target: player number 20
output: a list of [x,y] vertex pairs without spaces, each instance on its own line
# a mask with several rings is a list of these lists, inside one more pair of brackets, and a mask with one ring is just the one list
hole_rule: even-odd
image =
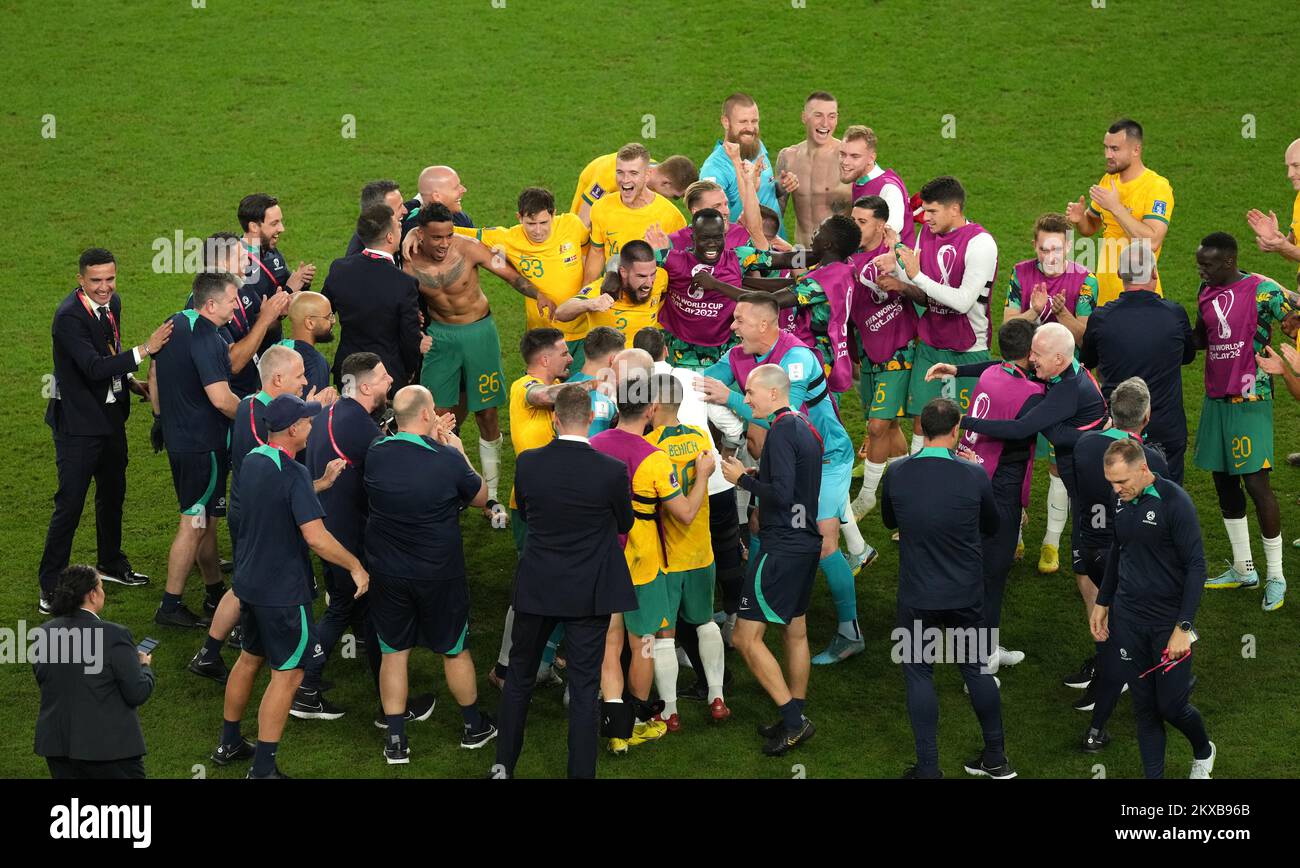
[[493,373],[480,375],[478,386],[481,395],[485,396],[494,394],[500,390],[500,381],[498,373],[494,372]]
[[1248,459],[1252,453],[1252,444],[1249,436],[1232,437],[1231,449],[1233,458],[1243,460]]

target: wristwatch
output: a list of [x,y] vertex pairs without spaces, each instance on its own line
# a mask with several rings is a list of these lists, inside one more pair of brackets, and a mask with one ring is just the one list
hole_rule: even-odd
[[1178,628],[1185,632],[1190,633],[1193,627],[1192,622],[1185,620],[1177,624]]

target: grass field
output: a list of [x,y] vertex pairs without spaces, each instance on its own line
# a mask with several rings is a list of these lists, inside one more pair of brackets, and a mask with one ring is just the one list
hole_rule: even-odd
[[[412,196],[417,172],[432,162],[456,166],[469,191],[464,206],[480,226],[511,221],[519,188],[545,184],[566,204],[582,165],[630,140],[645,140],[655,155],[683,152],[701,161],[717,138],[720,100],[736,89],[756,96],[771,154],[804,136],[797,114],[808,91],[824,88],[839,96],[840,127],[865,122],[878,131],[882,164],[896,168],[914,190],[935,174],[955,173],[968,188],[968,213],[999,240],[1002,291],[1012,263],[1029,255],[1033,218],[1081,195],[1102,173],[1101,135],[1111,120],[1129,114],[1147,127],[1145,162],[1171,180],[1178,201],[1160,263],[1167,294],[1190,308],[1197,283],[1192,251],[1207,232],[1227,229],[1242,243],[1242,266],[1293,286],[1294,266],[1254,250],[1243,216],[1251,206],[1288,215],[1293,194],[1283,172],[1282,150],[1295,136],[1294,3],[1128,2],[930,3],[756,0],[711,4],[527,0],[368,4],[337,0],[300,4],[110,0],[94,3],[7,3],[0,141],[7,178],[0,190],[6,248],[0,298],[6,453],[0,481],[0,627],[38,622],[36,573],[55,486],[52,439],[42,420],[53,308],[73,286],[77,254],[95,244],[116,252],[126,341],[138,341],[185,300],[190,276],[154,273],[155,240],[234,229],[237,200],[260,189],[280,197],[288,230],[279,243],[291,263],[315,261],[322,276],[350,237],[362,182],[392,176]],[[896,777],[913,758],[901,676],[889,657],[898,553],[874,513],[862,526],[883,557],[857,580],[867,654],[813,673],[809,709],[819,736],[788,759],[763,758],[752,725],[772,717],[772,707],[736,656],[731,724],[706,728],[704,708],[683,703],[684,732],[599,766],[606,777]],[[1023,776],[1079,778],[1140,776],[1129,700],[1122,700],[1111,727],[1115,743],[1096,759],[1074,749],[1088,722],[1058,679],[1090,651],[1072,576],[1039,577],[1031,564],[1042,530],[1045,468],[1040,464],[1026,563],[1016,565],[1008,590],[1003,637],[1029,659],[1002,677],[1008,753]],[[1195,699],[1219,748],[1217,776],[1295,776],[1297,603],[1265,616],[1257,592],[1212,591],[1202,601]],[[184,671],[202,635],[152,625],[177,511],[165,458],[148,448],[149,412],[132,413],[125,547],[136,568],[155,577],[146,590],[110,586],[106,617],[163,641],[155,656],[159,687],[142,712],[152,777],[239,776],[206,763],[220,730],[221,689]],[[437,683],[442,705],[429,722],[411,727],[412,764],[396,772],[383,764],[371,685],[362,661],[333,659],[333,700],[350,710],[340,722],[290,721],[279,754],[285,772],[302,777],[483,776],[492,756],[455,747],[460,723],[431,654],[413,656],[412,688]],[[495,655],[515,561],[508,532],[492,532],[476,514],[463,518],[474,605],[470,637],[487,709],[498,702],[484,675]],[[0,666],[0,777],[45,775],[31,748],[38,694],[28,666]],[[520,776],[561,776],[565,768],[563,711],[558,691],[536,695]],[[980,739],[955,671],[941,673],[941,763],[951,777]],[[1208,475],[1190,467],[1187,484],[1200,510],[1211,569],[1230,553]],[[489,278],[509,379],[518,376],[522,307],[512,290]],[[1296,471],[1284,465],[1274,476],[1287,539],[1299,535]],[[820,580],[808,620],[815,654],[834,630],[829,594]],[[1297,443],[1297,410],[1284,394],[1275,413],[1279,456]],[[74,561],[95,558],[92,508],[78,533]],[[1193,430],[1201,394],[1200,361],[1184,374]],[[1190,751],[1176,734],[1169,739],[1169,774],[1185,775]],[[855,442],[863,431],[855,392],[842,403]],[[1300,577],[1300,561],[1288,545],[1287,568]],[[192,579],[187,603],[199,607],[199,581]],[[355,138],[344,137],[345,115],[355,116]],[[1255,555],[1263,558],[1252,512]]]

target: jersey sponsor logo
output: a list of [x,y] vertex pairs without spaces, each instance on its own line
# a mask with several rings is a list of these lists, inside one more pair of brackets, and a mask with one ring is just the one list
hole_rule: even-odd
[[1163,200],[1156,200],[1153,202],[1151,214],[1158,216],[1165,216],[1167,211],[1167,203]]
[[1120,657],[1122,660],[1129,661],[1132,659],[1126,649],[1121,647],[1119,651]]
[[1155,520],[1156,515],[1154,511],[1147,511],[1145,516],[1144,523],[1153,526],[1157,524]]

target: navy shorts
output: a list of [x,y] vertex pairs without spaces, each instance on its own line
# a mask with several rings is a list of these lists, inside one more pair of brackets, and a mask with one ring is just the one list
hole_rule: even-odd
[[223,450],[203,452],[167,452],[181,515],[211,517],[220,517],[226,515],[226,484],[229,467],[228,451]]
[[318,660],[323,664],[324,654],[316,633],[316,626],[307,607],[302,605],[282,607],[259,606],[240,601],[240,623],[243,633],[242,650],[254,656],[265,658],[274,670],[287,670],[307,668],[307,663]]
[[1109,550],[1085,546],[1078,554],[1075,567],[1076,572],[1082,575],[1086,575],[1096,588],[1100,589],[1103,582]]
[[745,619],[784,625],[805,614],[808,607],[821,552],[815,551],[804,554],[788,554],[761,550],[759,558],[749,562],[737,616]]
[[370,617],[383,654],[407,650],[418,645],[448,656],[458,655],[464,648],[468,625],[469,603],[468,585],[464,577],[448,580],[413,579],[372,572],[369,592],[370,602]]

